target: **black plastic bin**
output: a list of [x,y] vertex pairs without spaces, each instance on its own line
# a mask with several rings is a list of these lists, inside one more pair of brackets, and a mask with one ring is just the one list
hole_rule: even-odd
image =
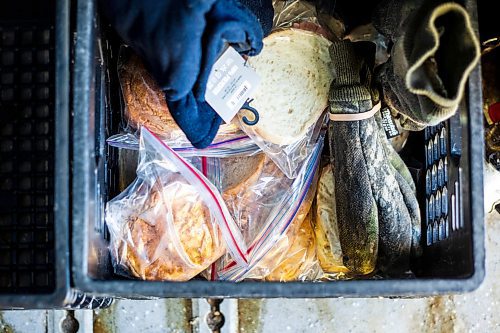
[[[197,281],[182,282],[150,282],[125,279],[113,273],[106,238],[103,216],[105,202],[117,193],[117,150],[106,146],[104,139],[118,131],[120,107],[119,88],[116,78],[117,43],[101,25],[95,1],[79,0],[78,4],[77,33],[73,88],[74,125],[73,138],[73,163],[72,270],[74,283],[78,289],[101,294],[133,298],[156,297],[329,297],[346,296],[359,297],[382,296],[417,296],[471,291],[479,286],[484,277],[483,149],[482,103],[480,70],[479,65],[471,75],[464,100],[457,116],[444,124],[421,133],[420,145],[414,146],[414,155],[423,157],[423,161],[431,171],[435,162],[439,163],[439,158],[448,158],[448,204],[455,206],[454,215],[443,225],[440,220],[427,219],[426,200],[441,188],[427,190],[424,183],[419,192],[423,214],[422,232],[425,243],[424,257],[415,272],[415,278],[401,279],[376,279],[341,281],[318,283],[296,282],[283,283],[273,282],[244,282],[240,283]],[[461,147],[460,151],[443,150],[438,159],[426,161],[426,144],[442,132],[442,128],[446,128],[447,136],[446,143],[448,148],[453,139]],[[477,23],[475,2],[467,0],[466,5],[473,21]]]
[[69,173],[70,168],[69,157],[69,88],[70,80],[69,65],[70,61],[69,1],[42,1],[5,1],[0,4],[0,199],[0,307],[5,308],[27,307],[32,308],[62,306],[69,293]]
[[70,211],[71,207],[70,180],[70,113],[71,5],[69,0],[53,0],[40,2],[35,0],[4,1],[0,5],[0,309],[43,308],[93,308],[110,306],[112,299],[91,296],[71,288],[70,271]]

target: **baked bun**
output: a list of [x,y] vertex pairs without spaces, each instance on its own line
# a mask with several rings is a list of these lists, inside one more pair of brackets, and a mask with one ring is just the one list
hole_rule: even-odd
[[132,55],[125,63],[120,66],[119,72],[123,96],[126,108],[125,115],[130,125],[136,129],[143,125],[147,127],[152,131],[158,134],[176,132],[181,131],[170,114],[163,92],[149,73],[137,55]]
[[[328,48],[332,43],[320,34],[299,29],[283,29],[273,33],[264,39],[264,47],[260,55],[248,58],[248,64],[255,69],[261,79],[260,83],[252,97],[253,101],[250,105],[259,112],[259,122],[255,125],[249,126],[240,121],[245,131],[253,131],[264,140],[271,143],[281,145],[288,145],[297,141],[305,136],[308,129],[315,124],[328,105],[329,89],[334,76]],[[252,118],[248,111],[242,110],[237,114],[240,119],[245,116]]]

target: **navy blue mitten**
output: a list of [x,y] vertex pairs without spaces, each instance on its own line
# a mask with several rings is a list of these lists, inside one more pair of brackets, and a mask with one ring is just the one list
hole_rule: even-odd
[[[251,10],[236,0],[102,0],[101,4],[104,12],[123,40],[128,44],[142,57],[150,71],[164,92],[171,114],[193,145],[198,148],[203,148],[211,144],[222,120],[205,101],[204,97],[206,85],[212,66],[227,44],[232,45],[240,54],[253,55],[259,53],[262,48],[263,31],[261,25],[262,21],[267,20],[264,16],[260,23]],[[255,2],[267,1],[271,4],[271,0],[255,0]]]

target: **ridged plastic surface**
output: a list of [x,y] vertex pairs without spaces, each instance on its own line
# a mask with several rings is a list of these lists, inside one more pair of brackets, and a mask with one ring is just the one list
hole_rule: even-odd
[[49,23],[27,22],[28,23],[0,25],[0,293],[45,293],[53,290],[55,284],[54,263],[54,111],[54,27]]

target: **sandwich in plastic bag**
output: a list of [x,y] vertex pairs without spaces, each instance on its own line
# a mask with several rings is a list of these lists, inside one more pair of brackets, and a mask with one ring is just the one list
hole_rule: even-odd
[[329,164],[322,168],[317,188],[316,198],[313,208],[314,217],[313,220],[314,230],[316,237],[317,251],[317,255],[321,268],[325,274],[325,277],[331,279],[344,277],[348,271],[343,262],[337,222],[335,196],[335,184],[332,166]]
[[274,244],[263,254],[261,259],[257,261],[253,269],[244,275],[246,279],[251,279],[271,281],[282,281],[280,282],[294,281],[315,280],[322,276],[322,272],[317,258],[316,249],[316,241],[312,223],[311,205],[314,198],[315,186],[316,176],[314,182],[308,191],[295,216],[284,233],[275,236]]
[[106,221],[110,234],[110,249],[116,273],[146,280],[162,280],[183,281],[191,279],[209,266],[228,250],[232,258],[242,265],[246,265],[246,249],[239,230],[216,188],[197,169],[167,146],[146,128],[142,128],[140,142],[140,154],[136,180],[118,196],[108,202],[106,209]]
[[225,256],[217,265],[217,274],[212,274],[217,278],[223,280],[239,281],[245,279],[259,279],[284,281],[310,279],[316,279],[320,271],[316,258],[315,238],[310,219],[305,219],[309,212],[314,198],[317,178],[317,170],[323,145],[324,135],[322,133],[311,154],[295,179],[289,179],[267,156],[263,163],[254,168],[259,176],[246,177],[246,181],[242,185],[223,192],[224,199],[243,235],[248,249],[248,265],[241,265]]
[[[326,112],[329,92],[334,73],[329,52],[331,41],[327,38],[335,38],[329,30],[322,27],[310,12],[315,8],[310,6],[305,7],[303,16],[296,10],[291,18],[287,4],[283,4],[275,13],[274,31],[264,39],[264,47],[261,53],[254,57],[248,58],[247,64],[256,71],[261,80],[252,97],[242,108],[237,115],[242,130],[251,137],[260,148],[274,161],[287,177],[296,178],[302,166],[313,150],[322,126],[327,121]],[[300,2],[294,2],[293,8]],[[278,1],[275,6],[282,3]]]

